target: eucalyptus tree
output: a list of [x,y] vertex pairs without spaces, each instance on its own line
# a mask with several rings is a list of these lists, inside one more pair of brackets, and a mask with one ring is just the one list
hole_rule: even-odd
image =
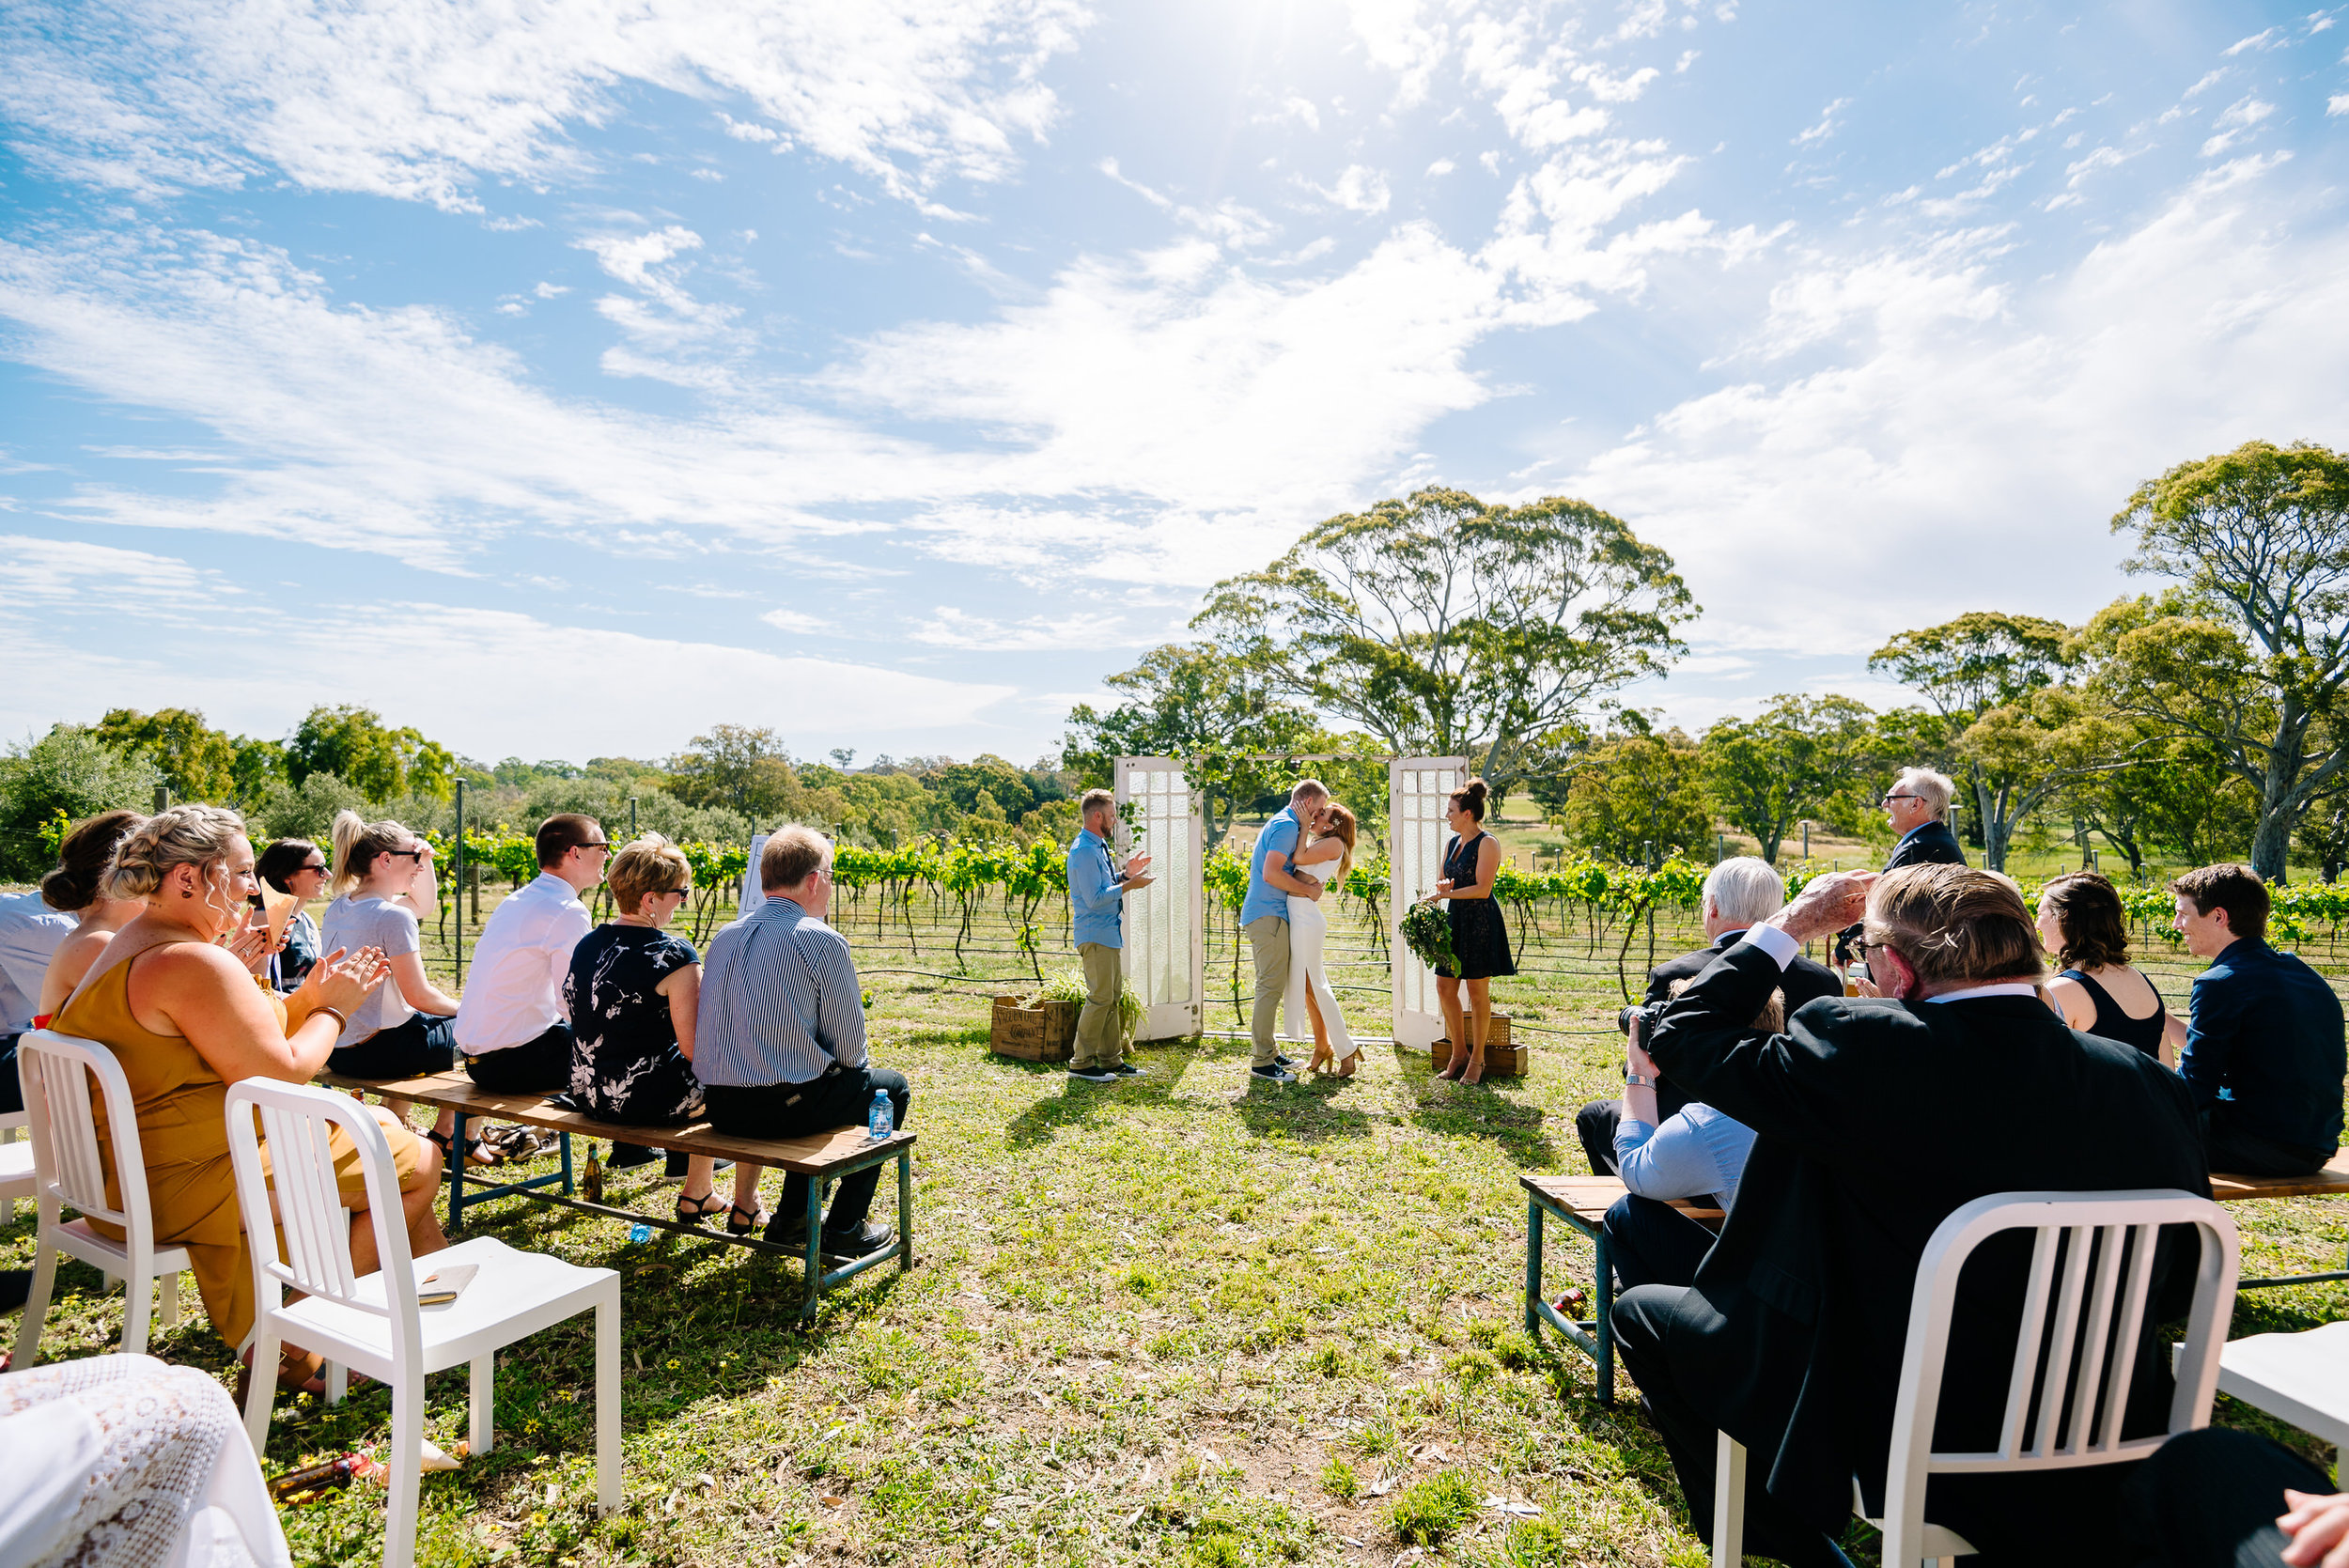
[[1236,812],[1286,782],[1266,756],[1314,751],[1319,732],[1312,714],[1282,699],[1263,667],[1208,645],[1171,644],[1148,651],[1132,669],[1106,677],[1106,683],[1125,699],[1104,712],[1086,703],[1071,709],[1063,741],[1063,765],[1103,787],[1111,784],[1113,762],[1120,754],[1183,758],[1193,786],[1201,790],[1207,844],[1221,844]]
[[2101,683],[2114,704],[2170,732],[2205,742],[2260,798],[2249,862],[2263,877],[2283,881],[2292,831],[2311,802],[2341,784],[2349,754],[2349,458],[2304,442],[2284,448],[2255,440],[2227,453],[2176,466],[2139,487],[2111,526],[2137,538],[2127,570],[2174,580],[2183,590],[2115,618],[2138,623],[2114,627]]
[[2088,774],[2120,766],[2128,748],[2125,728],[2114,722],[2095,698],[2063,682],[2075,660],[2071,630],[2058,621],[1998,612],[1976,612],[1942,624],[1902,633],[1871,656],[1869,667],[1921,692],[1957,736],[1956,756],[1971,802],[1987,868],[2002,871],[2013,832],[2023,819],[2051,800],[2066,784]]
[[1709,797],[1722,816],[1759,842],[1762,859],[1775,863],[1782,841],[1801,819],[1825,815],[1831,800],[1854,784],[1868,759],[1874,738],[1871,709],[1856,700],[1838,695],[1812,697],[1781,693],[1755,719],[1723,718],[1706,730],[1700,747],[1702,771]]
[[1372,735],[1396,753],[1469,755],[1498,794],[1523,778],[1531,751],[1627,683],[1664,673],[1685,648],[1675,630],[1699,612],[1667,552],[1639,539],[1624,521],[1583,501],[1554,497],[1514,507],[1488,505],[1462,491],[1430,489],[1320,522],[1267,568],[1217,583],[1193,623],[1228,657],[1263,673],[1274,692]]

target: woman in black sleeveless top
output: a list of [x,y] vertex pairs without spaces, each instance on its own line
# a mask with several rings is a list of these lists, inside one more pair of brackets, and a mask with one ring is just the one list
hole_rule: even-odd
[[2128,963],[2125,912],[2114,886],[2098,872],[2081,872],[2055,878],[2044,888],[2036,921],[2043,944],[2058,955],[2062,970],[2047,986],[2048,1001],[2072,1029],[2130,1046],[2170,1066],[2165,1035],[2166,1009],[2150,979]]
[[[1481,827],[1488,792],[1484,780],[1476,778],[1449,799],[1447,817],[1455,836],[1444,854],[1443,876],[1430,898],[1447,900],[1454,964],[1438,971],[1439,999],[1452,1046],[1450,1058],[1438,1076],[1471,1084],[1481,1081],[1490,1024],[1489,978],[1516,973],[1508,935],[1491,887],[1501,859],[1499,846]],[[1465,1008],[1460,994],[1464,984],[1468,992]]]

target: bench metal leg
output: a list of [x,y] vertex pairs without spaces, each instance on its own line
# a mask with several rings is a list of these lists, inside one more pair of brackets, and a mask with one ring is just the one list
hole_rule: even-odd
[[1596,1309],[1595,1328],[1597,1344],[1595,1358],[1598,1396],[1602,1406],[1611,1406],[1614,1401],[1614,1350],[1611,1323],[1614,1289],[1610,1245],[1602,1225],[1594,1236]]
[[1538,1347],[1540,1338],[1541,1315],[1536,1307],[1543,1301],[1543,1281],[1544,1209],[1537,1201],[1529,1200],[1527,1223],[1526,1292],[1524,1320],[1526,1332]]
[[804,1221],[806,1229],[806,1250],[804,1260],[804,1300],[801,1314],[803,1320],[813,1319],[816,1315],[823,1281],[821,1249],[822,1206],[827,1182],[821,1178],[812,1178],[806,1183],[807,1196]]
[[900,1271],[910,1269],[914,1262],[910,1147],[899,1150],[897,1157],[898,1220],[900,1235]]
[[449,1183],[447,1233],[453,1236],[462,1231],[464,1203],[463,1180],[469,1144],[467,1136],[468,1115],[459,1110],[455,1116],[445,1175]]
[[567,1197],[574,1193],[572,1153],[570,1135],[568,1130],[558,1133],[561,1165],[562,1190]]

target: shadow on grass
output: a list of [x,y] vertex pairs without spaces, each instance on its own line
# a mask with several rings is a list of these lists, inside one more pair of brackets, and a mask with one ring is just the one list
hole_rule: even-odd
[[1487,1086],[1442,1084],[1420,1091],[1419,1107],[1408,1118],[1415,1126],[1445,1136],[1485,1138],[1498,1144],[1522,1168],[1553,1169],[1558,1148],[1545,1129],[1546,1112],[1540,1108],[1519,1104],[1491,1091]]
[[1346,1096],[1360,1094],[1364,1080],[1317,1077],[1283,1086],[1250,1078],[1234,1107],[1243,1124],[1259,1136],[1278,1136],[1308,1144],[1343,1137],[1362,1137],[1389,1118],[1383,1109],[1375,1115],[1345,1103]]

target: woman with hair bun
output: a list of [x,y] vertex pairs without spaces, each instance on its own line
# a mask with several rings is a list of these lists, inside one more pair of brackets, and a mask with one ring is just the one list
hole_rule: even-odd
[[[1481,1081],[1490,1021],[1489,978],[1516,973],[1510,943],[1501,910],[1491,893],[1502,859],[1498,843],[1481,828],[1490,790],[1483,778],[1472,778],[1448,800],[1447,821],[1455,835],[1444,853],[1443,877],[1427,901],[1448,900],[1454,964],[1438,971],[1439,999],[1452,1046],[1450,1059],[1438,1077],[1471,1084]],[[1468,1005],[1464,1011],[1461,996],[1463,983],[1468,988]]]
[[[108,1046],[123,1070],[135,1104],[156,1240],[187,1249],[208,1316],[229,1345],[242,1345],[256,1320],[255,1281],[230,1167],[225,1104],[227,1084],[253,1077],[303,1084],[322,1066],[341,1026],[385,977],[381,955],[331,953],[290,998],[279,998],[219,941],[241,926],[257,887],[254,852],[237,814],[213,806],[185,804],[139,823],[117,846],[100,895],[147,906],[106,947],[54,1020],[57,1032]],[[437,1152],[384,1110],[377,1114],[394,1159],[412,1251],[420,1257],[446,1246],[432,1209],[442,1167]],[[339,1127],[329,1139],[343,1204],[351,1211],[349,1256],[357,1276],[378,1267],[369,1200],[357,1150]],[[284,1385],[322,1394],[316,1356],[290,1350],[273,1373]],[[91,1219],[92,1228],[119,1240],[119,1229]],[[97,1136],[110,1140],[101,1111]]]
[[98,815],[70,829],[60,846],[59,864],[43,877],[40,886],[41,898],[51,908],[79,916],[77,924],[53,955],[42,982],[33,1024],[43,1029],[117,933],[145,908],[143,901],[102,897],[100,888],[117,846],[145,819],[135,811],[117,810]]

